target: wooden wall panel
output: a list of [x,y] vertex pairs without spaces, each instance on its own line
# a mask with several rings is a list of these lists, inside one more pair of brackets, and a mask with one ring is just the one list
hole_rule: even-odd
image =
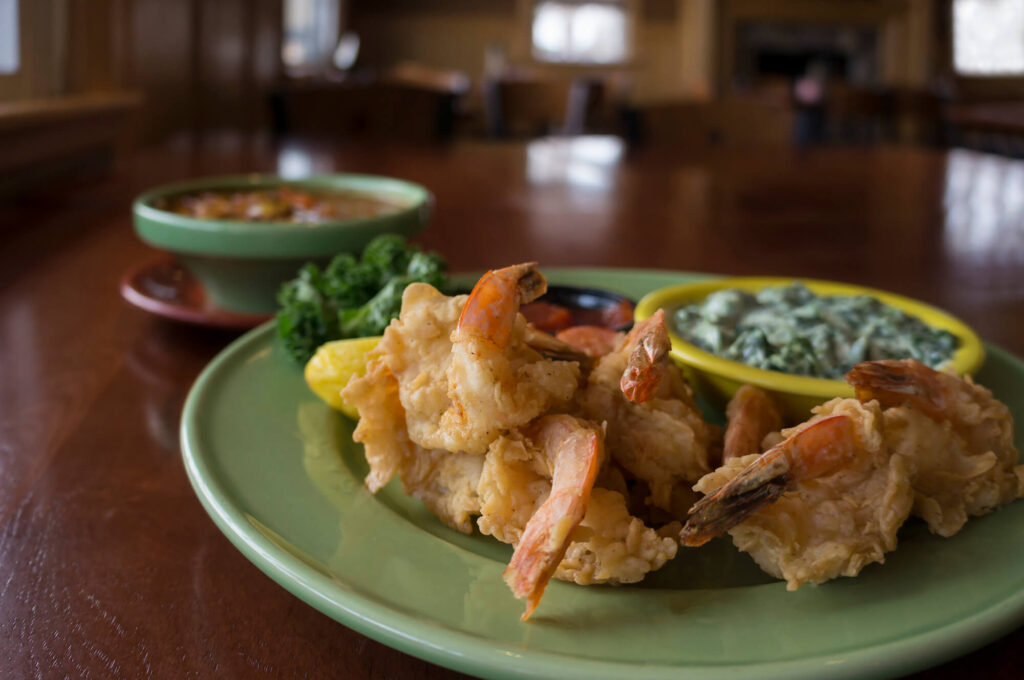
[[131,68],[129,77],[131,85],[143,91],[145,100],[142,128],[140,132],[144,139],[153,139],[191,125],[194,117],[194,106],[192,38],[193,26],[193,0],[132,0],[128,7],[129,49]]
[[67,5],[65,0],[31,0],[19,2],[20,69],[15,73],[0,76],[0,102],[39,98],[59,95],[65,90],[66,16]]
[[22,0],[19,4],[19,35],[21,42],[21,67],[16,74],[0,76],[0,103],[132,90],[142,90],[145,100],[140,131],[143,140],[154,140],[176,131],[228,128],[252,129],[266,125],[269,118],[267,96],[280,74],[282,0]]
[[199,4],[196,70],[194,74],[199,94],[198,126],[203,129],[240,128],[250,130],[265,126],[269,118],[268,92],[280,76],[281,13],[281,0],[220,0],[215,3],[204,2]]
[[78,0],[67,3],[66,51],[64,56],[66,80],[64,89],[67,94],[110,92],[120,89],[124,85],[127,65],[126,38],[122,18],[127,9],[127,0]]

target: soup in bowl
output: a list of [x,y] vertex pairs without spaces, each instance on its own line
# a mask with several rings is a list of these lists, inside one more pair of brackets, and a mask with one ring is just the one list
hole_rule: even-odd
[[136,233],[145,243],[174,254],[199,281],[213,304],[223,309],[246,313],[269,313],[275,310],[275,297],[280,284],[292,277],[305,262],[325,263],[338,252],[359,253],[374,237],[387,232],[410,237],[428,224],[434,198],[424,186],[402,180],[371,175],[335,174],[290,180],[271,175],[253,175],[210,177],[159,186],[137,197],[132,207]]

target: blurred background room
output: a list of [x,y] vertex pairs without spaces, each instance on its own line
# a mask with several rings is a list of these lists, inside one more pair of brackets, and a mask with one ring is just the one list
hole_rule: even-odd
[[[704,271],[800,274],[892,286],[913,293],[944,291],[959,303],[1015,296],[1024,187],[1024,3],[1011,0],[164,0],[0,0],[0,226],[5,227],[87,196],[127,231],[130,198],[157,184],[215,174],[261,172],[296,178],[319,173],[362,172],[411,179],[434,192],[435,211],[421,241],[444,252],[456,269],[481,267],[480,254],[502,247],[507,257],[560,264],[671,267]],[[907,264],[890,261],[904,251],[918,256],[914,285],[900,281]],[[874,239],[882,235],[903,248],[879,252]],[[500,229],[468,229],[468,223],[500,225]],[[16,228],[3,230],[5,238],[26,236]]]
[[1024,6],[1013,0],[491,0],[366,0],[31,0],[0,0],[0,134],[4,138],[3,170],[67,166],[78,159],[189,137],[292,136],[412,143],[448,143],[469,139],[495,141],[549,135],[612,134],[632,145],[672,147],[894,144],[967,147],[1020,155],[1024,85]]

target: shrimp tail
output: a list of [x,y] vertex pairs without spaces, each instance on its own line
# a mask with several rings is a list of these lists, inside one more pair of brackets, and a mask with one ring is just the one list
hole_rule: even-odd
[[554,336],[527,325],[524,337],[525,343],[538,352],[548,358],[560,360],[579,362],[582,367],[591,368],[594,359],[584,352]]
[[686,546],[695,547],[702,545],[711,539],[723,534],[763,507],[772,503],[790,487],[791,479],[785,457],[779,457],[763,465],[756,462],[742,472],[728,484],[715,493],[700,500],[692,506],[688,520],[681,533],[681,540]]
[[765,391],[751,385],[742,385],[730,401],[726,408],[727,424],[723,447],[723,462],[746,455],[759,452],[761,443],[765,436],[772,432],[778,431],[782,426],[782,415],[777,405]]
[[594,482],[603,459],[603,438],[599,428],[567,415],[554,415],[540,419],[531,434],[540,447],[555,452],[551,494],[528,522],[511,560],[503,576],[517,598],[526,598],[526,608],[520,620],[526,621],[539,605],[547,584],[559,565],[571,541],[570,535],[584,517]]
[[847,415],[837,415],[824,418],[794,434],[759,457],[733,479],[712,494],[700,500],[691,508],[689,519],[679,535],[683,544],[693,547],[699,546],[731,529],[762,508],[776,500],[797,482],[827,475],[839,469],[857,453],[857,442],[853,423]]
[[483,275],[472,290],[461,313],[456,333],[468,334],[487,341],[496,348],[503,348],[507,346],[519,307],[543,295],[547,289],[547,281],[537,268],[537,262],[530,262],[490,271]]
[[854,366],[845,376],[846,381],[854,387],[858,400],[865,402],[877,400],[884,408],[909,405],[934,418],[940,418],[947,408],[946,392],[942,381],[945,375],[917,361],[909,360],[886,360],[863,362]]
[[625,340],[625,334],[607,328],[595,326],[574,326],[558,332],[556,337],[579,351],[595,359],[601,358],[615,350]]
[[643,403],[652,399],[665,374],[665,363],[671,347],[664,318],[664,311],[660,309],[653,315],[637,325],[631,332],[628,341],[636,342],[620,382],[620,390],[631,402]]

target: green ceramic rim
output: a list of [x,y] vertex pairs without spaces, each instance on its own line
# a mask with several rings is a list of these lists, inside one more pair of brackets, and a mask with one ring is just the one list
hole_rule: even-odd
[[[719,679],[745,677],[767,678],[868,677],[889,677],[915,671],[967,653],[1015,627],[1024,617],[1024,589],[998,601],[985,603],[971,615],[882,644],[845,651],[839,666],[833,655],[814,655],[792,660],[753,664],[637,664],[585,659],[570,655],[518,649],[493,643],[484,635],[470,635],[439,625],[430,626],[418,618],[361,595],[358,588],[316,570],[256,530],[201,445],[201,420],[214,384],[255,353],[264,354],[273,341],[273,323],[265,324],[241,337],[220,353],[201,373],[186,399],[181,426],[183,457],[188,476],[202,504],[225,535],[258,568],[302,600],[350,628],[401,651],[450,668],[483,677],[504,678],[554,677],[584,680],[630,677],[638,680],[692,678]],[[595,286],[631,274],[629,270],[547,270],[552,281]],[[1024,373],[1023,364],[1007,352],[989,345],[989,357]],[[656,275],[654,270],[632,270],[638,276]]]
[[[389,232],[410,236],[422,230],[429,220],[435,202],[432,194],[421,185],[395,178],[357,174],[339,174],[317,175],[299,179],[287,179],[274,175],[251,174],[200,178],[158,186],[138,196],[132,204],[136,232],[142,240],[155,247],[177,253],[240,258],[301,258],[326,257],[342,251],[357,252],[376,235]],[[159,198],[191,191],[270,188],[284,186],[312,190],[347,190],[378,194],[400,201],[406,206],[399,211],[374,217],[308,224],[281,222],[250,222],[231,220],[205,220],[176,214],[153,207],[152,202]]]

